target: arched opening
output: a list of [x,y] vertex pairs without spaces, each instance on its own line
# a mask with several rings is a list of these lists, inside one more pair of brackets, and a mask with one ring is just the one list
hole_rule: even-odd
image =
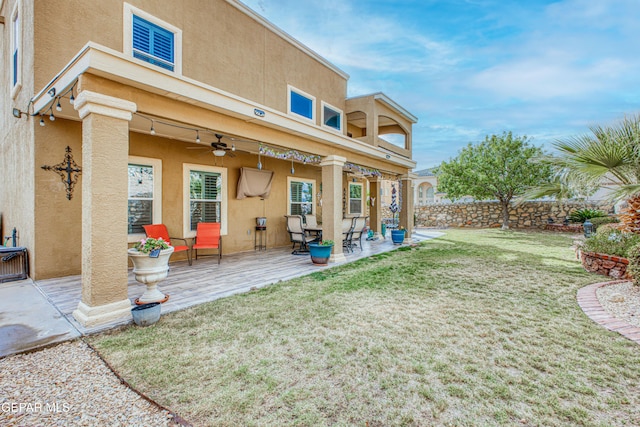
[[409,149],[408,142],[408,133],[395,119],[383,115],[378,116],[378,135],[380,139],[394,146],[404,149]]

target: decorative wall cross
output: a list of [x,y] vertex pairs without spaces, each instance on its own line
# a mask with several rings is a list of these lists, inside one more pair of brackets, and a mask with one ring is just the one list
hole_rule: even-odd
[[66,149],[66,153],[63,161],[57,165],[49,166],[42,166],[42,169],[46,170],[50,170],[58,173],[66,187],[67,199],[71,201],[74,187],[81,173],[82,169],[74,160],[71,152],[71,148],[67,145]]

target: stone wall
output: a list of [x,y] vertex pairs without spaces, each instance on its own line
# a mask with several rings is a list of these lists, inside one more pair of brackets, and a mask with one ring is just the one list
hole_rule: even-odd
[[626,272],[629,260],[625,258],[592,252],[584,252],[580,251],[580,256],[582,264],[586,271],[592,272],[598,274],[611,277],[617,279],[624,278],[628,278]]
[[[415,222],[417,227],[458,227],[489,228],[502,226],[502,207],[498,201],[484,202],[459,203],[445,204],[437,204],[415,207]],[[612,209],[612,205],[599,202],[565,202],[561,204],[550,201],[530,201],[517,206],[512,204],[509,212],[510,220],[509,228],[535,228],[544,229],[548,222],[548,218],[552,218],[554,223],[562,223],[573,210],[586,208],[598,209],[608,212]]]

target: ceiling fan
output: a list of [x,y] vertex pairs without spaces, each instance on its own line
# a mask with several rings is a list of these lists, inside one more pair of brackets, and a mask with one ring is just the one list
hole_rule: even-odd
[[[224,142],[220,141],[224,136],[221,134],[214,134],[217,140],[210,143],[211,148],[206,149],[211,152],[214,156],[219,157],[223,157],[228,153],[230,157],[236,157],[233,153],[235,150],[235,143],[230,147]],[[186,147],[189,149],[202,149],[205,147]]]

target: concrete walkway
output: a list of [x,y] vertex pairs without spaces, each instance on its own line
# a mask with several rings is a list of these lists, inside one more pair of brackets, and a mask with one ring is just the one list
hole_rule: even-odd
[[45,297],[34,284],[30,278],[23,281],[0,283],[0,357],[35,349],[44,346],[69,340],[81,336],[76,329]]

